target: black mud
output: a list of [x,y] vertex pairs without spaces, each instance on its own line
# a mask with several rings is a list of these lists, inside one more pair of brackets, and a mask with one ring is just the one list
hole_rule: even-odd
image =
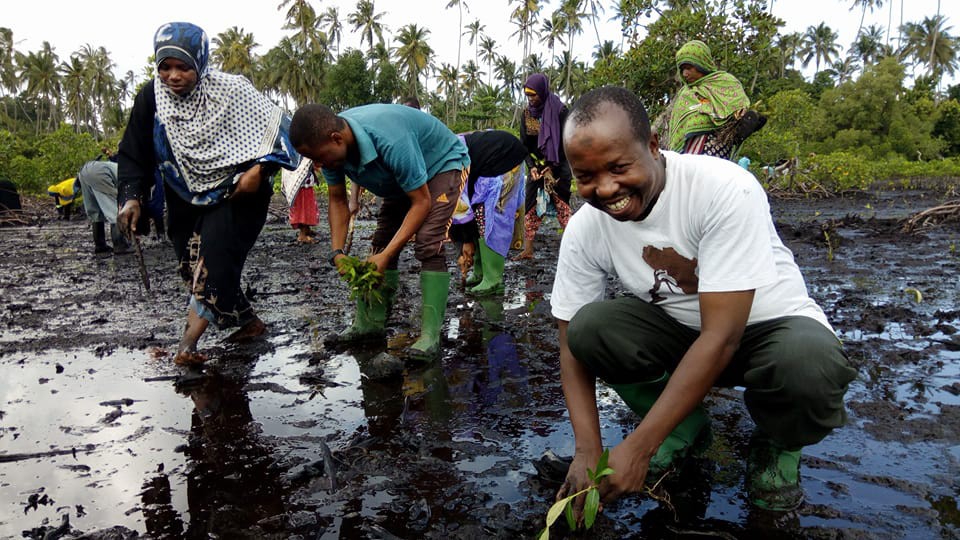
[[[451,293],[443,361],[433,367],[409,367],[398,377],[379,380],[378,348],[340,355],[324,350],[321,337],[346,325],[352,312],[344,287],[326,263],[328,238],[322,226],[319,245],[298,245],[277,209],[249,260],[244,280],[271,332],[265,340],[241,346],[223,344],[224,334],[211,330],[200,344],[213,358],[202,372],[181,371],[169,359],[183,322],[185,294],[175,274],[171,247],[158,239],[144,243],[153,290],[143,291],[133,257],[93,259],[85,223],[45,221],[39,226],[0,230],[0,538],[42,537],[69,519],[64,538],[99,530],[96,537],[213,538],[533,538],[540,529],[556,485],[533,466],[546,450],[570,456],[572,439],[559,384],[555,327],[549,314],[549,294],[559,238],[554,221],[547,221],[537,261],[507,264],[507,293],[499,302],[479,302]],[[752,427],[736,389],[719,389],[708,398],[714,437],[667,485],[673,507],[635,496],[606,508],[590,538],[947,538],[960,536],[960,361],[957,226],[915,234],[900,233],[900,219],[937,203],[929,192],[898,192],[844,199],[772,202],[779,228],[805,273],[811,293],[826,309],[860,374],[848,394],[850,424],[804,452],[801,478],[808,502],[796,513],[777,515],[752,510],[743,490],[745,444]],[[402,347],[416,323],[419,288],[408,253],[402,263],[400,302],[391,320],[390,347]],[[617,442],[638,420],[601,387],[602,427],[606,441]],[[358,247],[366,247],[373,221],[359,221]],[[565,525],[559,524],[552,535],[563,538]]]

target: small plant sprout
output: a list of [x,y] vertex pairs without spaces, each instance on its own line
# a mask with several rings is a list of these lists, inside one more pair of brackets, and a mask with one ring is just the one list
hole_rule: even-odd
[[554,503],[548,510],[545,527],[538,536],[538,540],[549,540],[549,530],[559,517],[562,512],[565,516],[568,526],[572,532],[577,529],[577,524],[573,509],[573,501],[581,495],[586,495],[584,507],[584,529],[590,529],[594,523],[599,510],[600,502],[599,484],[601,479],[615,472],[607,466],[609,455],[609,450],[604,450],[600,457],[595,470],[586,469],[592,485]]
[[376,270],[376,266],[373,262],[363,261],[351,256],[339,259],[337,266],[341,273],[341,278],[349,285],[350,291],[349,300],[360,300],[370,303],[378,303],[383,301],[383,294],[380,287],[383,282],[383,274]]

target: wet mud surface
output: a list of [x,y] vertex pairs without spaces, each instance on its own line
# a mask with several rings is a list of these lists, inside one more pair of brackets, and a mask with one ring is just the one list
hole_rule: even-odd
[[[246,265],[244,281],[270,331],[265,339],[242,345],[225,344],[226,332],[208,331],[200,345],[212,358],[199,372],[173,366],[170,353],[178,340],[186,307],[170,245],[152,238],[143,243],[153,290],[143,291],[134,257],[93,258],[86,223],[47,221],[43,225],[0,230],[0,538],[72,538],[85,531],[89,538],[533,538],[540,529],[557,484],[534,465],[547,450],[568,457],[574,449],[558,377],[556,330],[549,312],[549,295],[559,238],[554,220],[545,222],[536,261],[508,262],[506,295],[483,303],[451,291],[442,362],[428,367],[407,366],[399,375],[383,379],[378,353],[405,345],[418,324],[419,286],[408,249],[401,263],[401,291],[386,345],[342,353],[324,350],[322,337],[348,323],[353,312],[344,286],[326,262],[329,240],[323,225],[316,245],[296,245],[294,232],[276,215],[264,230]],[[671,505],[635,495],[606,508],[587,538],[951,538],[960,536],[960,298],[960,229],[955,225],[915,234],[900,233],[899,220],[938,202],[934,192],[898,191],[831,200],[771,201],[778,228],[799,262],[811,292],[834,324],[859,375],[848,393],[849,425],[804,451],[801,474],[807,502],[796,512],[781,515],[751,509],[743,488],[747,440],[753,427],[737,388],[715,390],[708,398],[713,437],[666,482]],[[604,441],[614,444],[637,423],[637,418],[600,386]],[[360,220],[355,249],[367,248],[373,221]],[[567,536],[562,518],[551,536]]]

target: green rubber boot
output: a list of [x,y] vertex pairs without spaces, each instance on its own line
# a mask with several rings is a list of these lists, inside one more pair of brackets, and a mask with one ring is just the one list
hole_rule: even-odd
[[325,346],[341,346],[371,342],[384,339],[386,335],[385,327],[399,283],[399,270],[386,270],[384,275],[383,298],[381,302],[369,303],[363,300],[357,299],[357,310],[352,325],[341,333],[326,337]]
[[504,288],[503,275],[504,271],[505,257],[489,248],[485,241],[481,238],[479,241],[478,251],[482,270],[482,281],[474,287],[469,289],[468,293],[475,296],[489,296],[504,293]]
[[[702,406],[698,405],[667,437],[661,444],[650,463],[647,477],[650,484],[657,481],[677,463],[687,455],[699,435],[709,424],[709,418]],[[648,382],[617,385],[610,385],[621,397],[633,411],[642,416],[647,414],[665,387],[670,375],[665,373],[662,377]]]
[[748,458],[746,484],[749,499],[752,504],[762,509],[781,512],[793,510],[802,504],[804,496],[799,484],[801,449],[790,450],[780,445],[758,430],[755,430],[750,442],[750,450]]
[[440,356],[440,347],[441,329],[444,319],[449,290],[450,274],[446,272],[421,271],[422,307],[421,330],[419,339],[407,349],[406,356],[412,360],[428,363],[436,361]]
[[483,279],[483,271],[481,259],[481,253],[479,249],[474,253],[473,260],[473,266],[470,274],[465,281],[465,285],[468,287],[472,287],[478,285]]

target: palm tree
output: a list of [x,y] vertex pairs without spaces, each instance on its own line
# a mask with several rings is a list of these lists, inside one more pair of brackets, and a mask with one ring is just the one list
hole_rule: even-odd
[[821,22],[817,27],[809,26],[803,35],[801,48],[799,52],[804,58],[801,64],[805,67],[809,64],[810,60],[815,59],[816,63],[816,71],[819,71],[820,62],[829,63],[834,58],[839,55],[839,47],[836,42],[838,34],[828,27],[825,23]]
[[25,96],[34,100],[36,104],[37,115],[36,132],[39,136],[41,125],[43,121],[43,105],[46,104],[47,114],[47,127],[52,129],[57,123],[58,108],[54,100],[58,98],[60,94],[61,83],[58,69],[59,59],[49,42],[44,41],[41,50],[36,52],[30,52],[25,55],[18,53],[19,78],[26,82]]
[[314,74],[305,69],[302,52],[290,37],[283,37],[280,42],[263,57],[260,84],[265,88],[272,89],[284,99],[285,108],[291,109],[286,99],[291,97],[296,105],[311,102],[310,97],[318,82],[319,74]]
[[534,26],[541,7],[538,0],[510,0],[510,3],[516,2],[518,5],[511,14],[510,18],[510,22],[518,28],[510,37],[516,36],[522,45],[522,58],[525,59],[530,55],[530,42],[537,33],[535,26]]
[[875,25],[871,25],[862,29],[851,46],[849,52],[861,61],[862,61],[864,70],[867,66],[876,62],[882,55],[884,29]]
[[380,20],[386,13],[375,13],[374,0],[358,0],[356,7],[356,11],[348,14],[347,22],[352,25],[354,31],[360,30],[361,43],[366,39],[368,46],[368,50],[373,50],[373,39],[375,35],[380,43],[384,43],[383,34],[386,27]]
[[88,112],[89,79],[86,65],[79,54],[73,54],[68,62],[62,63],[59,68],[61,75],[61,88],[63,92],[64,103],[68,116],[72,117],[74,125],[74,131],[79,134],[85,126],[89,127],[90,121],[90,116]]
[[612,40],[606,40],[600,45],[596,47],[592,55],[595,63],[608,58],[616,57],[619,53],[619,49]]
[[438,72],[437,81],[439,85],[439,89],[446,95],[446,113],[445,117],[449,123],[451,116],[451,108],[458,102],[454,95],[458,91],[459,77],[459,73],[457,67],[443,62]]
[[463,67],[461,75],[464,90],[465,90],[467,99],[471,98],[476,88],[482,84],[481,78],[484,73],[477,64],[470,60]]
[[584,0],[563,0],[561,6],[557,11],[562,16],[567,33],[568,61],[565,62],[566,66],[566,71],[564,87],[568,92],[566,97],[571,98],[571,77],[573,65],[573,56],[572,49],[575,35],[582,33],[583,28],[582,24],[583,20],[588,14],[585,12],[581,11]]
[[484,62],[486,62],[488,67],[487,72],[488,77],[487,86],[491,85],[491,78],[493,71],[493,63],[497,58],[496,48],[497,46],[496,40],[488,36],[482,36],[479,45],[479,47],[482,52],[482,58]]
[[484,36],[483,32],[486,28],[484,24],[483,26],[478,19],[466,26],[462,34],[463,35],[468,36],[468,45],[475,45],[475,57],[474,59],[475,63],[479,62],[479,42]]
[[510,91],[511,100],[515,99],[515,95],[522,83],[519,80],[516,64],[505,55],[499,55],[495,61],[495,72],[498,79],[502,84],[503,87]]
[[338,7],[328,7],[326,11],[320,16],[320,22],[326,25],[326,34],[330,43],[334,44],[335,55],[339,59],[340,42],[341,44],[343,27],[340,19]]
[[282,29],[296,30],[292,42],[303,51],[318,52],[321,47],[321,42],[325,48],[325,36],[321,36],[319,28],[319,20],[314,9],[307,0],[285,0],[278,6],[278,10],[290,5],[286,15],[286,21]]
[[113,70],[115,63],[110,59],[109,52],[103,47],[95,48],[88,44],[81,49],[81,57],[86,67],[88,73],[90,88],[89,96],[95,103],[96,120],[102,120],[105,107],[105,103],[112,103],[116,101],[116,80]]
[[[457,62],[456,66],[458,71],[460,70],[461,62],[462,38],[464,34],[462,19],[463,12],[463,8],[467,7],[464,0],[449,0],[445,9],[448,9],[455,6],[458,8],[458,26],[459,30],[458,35]],[[455,123],[459,109],[459,105],[458,101],[459,93],[458,91],[454,93],[454,115],[453,117]]]
[[945,19],[941,14],[933,17],[926,17],[921,23],[905,23],[903,30],[906,41],[904,52],[909,56],[913,56],[915,65],[926,64],[928,69],[928,75],[940,79],[943,74],[953,75],[957,68],[957,62],[958,44],[957,39],[949,34],[952,27],[944,26]]
[[602,53],[605,52],[598,29],[597,22],[600,13],[605,12],[601,2],[597,0],[586,0],[588,4],[588,10],[587,15],[590,19],[596,35],[598,51]]
[[828,70],[836,80],[837,86],[851,80],[856,72],[861,67],[856,63],[857,58],[852,56],[848,56],[843,59],[833,62],[829,70]]
[[562,15],[558,11],[554,11],[549,18],[544,19],[541,26],[540,33],[543,38],[543,41],[549,49],[551,58],[555,56],[555,47],[558,42],[563,45],[567,45],[564,37],[566,34],[565,21]]
[[252,33],[246,33],[244,29],[234,26],[212,38],[213,44],[217,47],[212,53],[213,60],[222,71],[244,75],[249,79],[253,80],[257,60],[252,50],[259,46]]
[[543,73],[547,71],[546,65],[542,57],[538,54],[534,53],[527,57],[524,63],[523,69],[525,73]]
[[419,98],[419,76],[432,64],[433,51],[426,40],[429,33],[428,29],[418,27],[414,22],[402,27],[395,39],[399,45],[395,50],[395,57],[401,67],[401,71],[407,76],[410,94]]
[[850,10],[854,10],[857,6],[861,6],[862,10],[861,17],[856,35],[859,35],[862,29],[866,11],[868,9],[872,12],[874,8],[881,8],[883,4],[883,0],[853,0]]
[[788,67],[792,67],[803,45],[803,35],[797,32],[793,32],[785,35],[780,35],[777,40],[777,49],[780,54],[780,77],[783,78]]

